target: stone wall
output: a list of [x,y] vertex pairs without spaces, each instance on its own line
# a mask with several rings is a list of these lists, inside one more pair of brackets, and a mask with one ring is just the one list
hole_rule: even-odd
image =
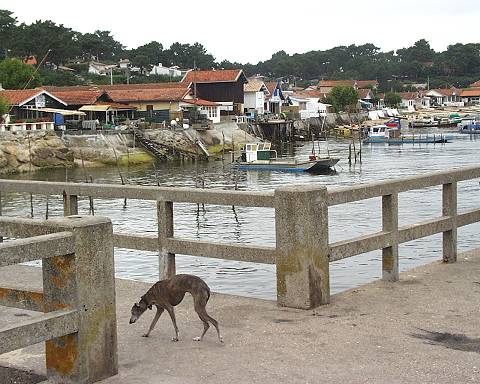
[[65,145],[63,141],[52,132],[42,131],[33,131],[35,132],[15,133],[15,134],[4,132],[0,133],[0,174],[7,174],[34,171],[41,168],[64,167],[69,167],[73,166],[74,157],[72,152]]

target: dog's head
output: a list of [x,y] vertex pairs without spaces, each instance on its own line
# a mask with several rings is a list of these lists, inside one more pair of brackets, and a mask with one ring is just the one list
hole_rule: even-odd
[[143,296],[139,302],[140,303],[136,303],[132,306],[131,311],[131,317],[129,323],[132,324],[136,322],[144,312],[148,309],[152,309],[152,304],[148,304],[146,300],[145,300]]

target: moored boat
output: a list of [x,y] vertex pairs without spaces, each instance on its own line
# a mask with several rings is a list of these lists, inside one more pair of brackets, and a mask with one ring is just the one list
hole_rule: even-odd
[[242,152],[241,157],[236,163],[239,169],[244,170],[266,170],[288,172],[304,172],[319,173],[331,170],[334,165],[339,161],[339,158],[330,157],[330,156],[321,157],[314,154],[310,155],[308,159],[303,160],[286,158],[279,158],[276,151],[271,149],[271,143],[267,142],[263,143],[253,143],[247,144]]
[[452,139],[450,136],[446,136],[442,134],[425,135],[405,134],[401,134],[400,128],[390,127],[382,124],[366,128],[366,133],[367,137],[363,140],[363,144],[384,143],[392,144],[417,143],[445,143]]
[[459,132],[463,134],[480,134],[480,119],[474,119],[459,127]]

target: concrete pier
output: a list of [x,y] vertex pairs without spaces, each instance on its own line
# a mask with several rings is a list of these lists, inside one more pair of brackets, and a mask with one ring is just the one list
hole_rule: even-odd
[[[163,315],[149,339],[140,336],[148,327],[154,314],[151,310],[134,325],[129,325],[130,307],[151,285],[122,279],[116,282],[119,362],[119,374],[101,382],[110,384],[205,383],[370,383],[480,383],[480,331],[478,318],[480,309],[480,249],[467,253],[458,255],[458,262],[453,264],[437,262],[400,274],[400,281],[393,283],[380,280],[331,297],[331,303],[313,310],[302,310],[280,307],[274,302],[217,294],[213,294],[207,306],[209,313],[218,320],[225,339],[225,344],[218,343],[215,332],[210,330],[202,343],[191,341],[202,331],[202,325],[195,313],[190,295],[176,308],[177,322],[180,329],[180,341],[172,344],[173,328],[168,316]],[[40,374],[45,373],[43,351],[43,344],[0,355],[0,365],[28,369]],[[0,269],[0,280],[3,286],[39,289],[41,285],[40,269],[21,266]],[[0,318],[8,324],[37,313],[0,306]]]

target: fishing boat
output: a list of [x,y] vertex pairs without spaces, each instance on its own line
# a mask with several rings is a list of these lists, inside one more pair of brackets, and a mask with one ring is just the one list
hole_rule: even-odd
[[418,143],[445,143],[452,138],[441,134],[425,135],[405,134],[401,134],[401,130],[396,127],[390,127],[383,124],[366,128],[366,137],[363,141],[364,144],[385,143],[391,144]]
[[236,163],[240,170],[265,170],[289,172],[304,172],[319,173],[329,171],[340,159],[328,156],[322,157],[312,153],[307,159],[303,160],[288,158],[279,158],[276,151],[271,149],[271,142],[248,143],[242,151],[240,159]]
[[476,119],[471,120],[465,124],[460,127],[459,132],[463,134],[480,134],[480,118]]

